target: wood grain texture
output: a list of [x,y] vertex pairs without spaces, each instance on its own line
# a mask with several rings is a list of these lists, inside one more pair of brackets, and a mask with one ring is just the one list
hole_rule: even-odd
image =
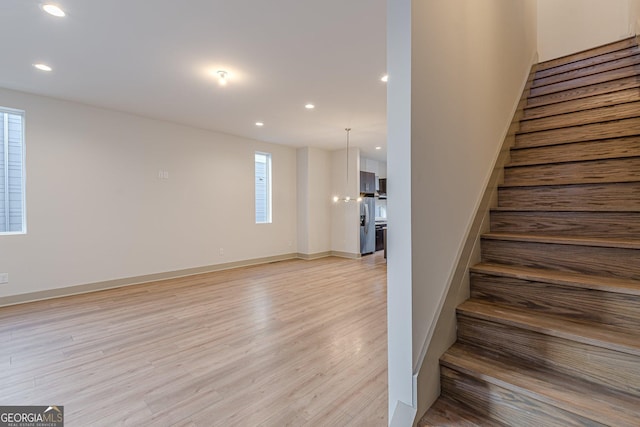
[[504,178],[504,186],[531,186],[552,185],[631,182],[640,181],[640,157],[629,157],[631,158],[595,160],[525,166],[511,166],[505,167]]
[[295,260],[218,272],[21,305],[0,308],[0,384],[0,404],[30,404],[38,402],[56,402],[65,406],[66,426],[113,425],[271,426],[294,425],[387,425],[386,334],[386,265],[381,254],[357,260],[330,258],[308,261]]
[[577,126],[594,123],[610,121],[636,117],[640,117],[640,101],[611,105],[574,112],[537,119],[523,120],[520,122],[519,133],[535,132],[544,130],[557,129],[572,126]]
[[640,51],[634,38],[551,61],[538,69],[526,110],[527,118],[519,122],[515,148],[510,149],[511,161],[504,169],[504,183],[498,188],[497,207],[490,212],[490,231],[482,236],[480,248],[482,263],[470,269],[471,298],[457,307],[458,342],[440,358],[442,395],[439,408],[431,412],[436,425],[476,425],[454,415],[456,410],[472,412],[504,425],[531,426],[599,425],[636,426],[640,417]]
[[517,233],[530,233],[538,235],[573,236],[631,239],[640,239],[640,212],[578,212],[510,211],[495,209],[490,214],[491,228],[492,232]]
[[505,427],[505,425],[496,421],[476,413],[464,404],[445,397],[440,397],[422,418],[418,425],[420,427]]
[[590,141],[538,147],[524,148],[512,148],[510,154],[511,156],[509,166],[532,165],[550,163],[554,163],[621,158],[640,156],[640,136],[632,136],[634,137],[615,138],[603,140]]
[[640,101],[640,90],[636,88],[622,90],[596,95],[584,98],[560,102],[558,103],[536,107],[529,107],[524,109],[523,116],[523,120],[530,120],[593,109],[603,107],[631,102]]
[[591,382],[608,388],[640,397],[640,358],[635,356],[602,347],[596,347],[570,339],[560,338],[543,333],[490,321],[476,319],[460,316],[458,320],[458,339],[460,343],[484,348],[505,358],[516,359],[543,369],[568,375],[575,378]]
[[603,139],[624,137],[640,135],[640,118],[629,118],[625,119],[611,121],[600,123],[587,124],[556,129],[525,133],[518,133],[516,136],[516,147],[526,148],[577,142],[592,141]]
[[588,426],[593,427],[601,425],[585,418],[532,398],[516,389],[504,385],[490,377],[482,378],[447,367],[441,366],[442,397],[463,404],[473,405],[477,412],[482,411],[484,416],[503,425],[523,427],[556,426]]
[[[541,277],[536,280],[527,280],[501,275],[477,273],[471,273],[471,295],[473,299],[534,311],[539,313],[565,317],[567,319],[608,325],[627,330],[632,333],[637,333],[637,327],[640,322],[640,295],[633,295],[615,292],[613,287],[606,288],[604,280],[600,289],[592,289],[581,283],[559,284],[545,282]],[[635,282],[636,290],[640,293],[640,282]]]
[[[538,64],[538,72],[540,72],[562,66],[568,64],[574,64],[580,61],[586,60],[590,58],[596,58],[602,55],[606,55],[617,51],[636,47],[638,43],[635,37],[630,37],[625,39],[591,49],[586,50],[550,60],[542,62]],[[581,66],[581,63],[576,65]]]
[[633,280],[580,274],[560,271],[494,264],[480,263],[469,269],[473,273],[484,274],[496,276],[509,277],[529,281],[543,282],[563,286],[567,286],[576,288],[598,290],[636,296],[640,296],[640,288],[638,282]]
[[566,244],[544,243],[537,243],[530,241],[515,241],[484,237],[482,241],[482,262],[493,263],[561,271],[627,279],[640,280],[640,252],[635,249],[616,248]]
[[[508,392],[499,393],[507,397],[505,404],[510,407],[516,417],[505,420],[510,425],[556,426],[571,425],[590,426],[599,425],[636,427],[640,409],[639,398],[605,389],[596,384],[578,380],[568,376],[538,368],[494,354],[487,355],[478,348],[455,344],[441,359],[443,370],[443,379],[449,377],[457,380],[455,392],[466,389],[470,384],[469,377],[480,383],[484,383],[484,387],[473,387],[478,391],[469,397],[481,404],[486,403],[489,410],[494,411],[494,405],[499,405],[503,399],[498,396],[490,396],[494,399],[483,402],[482,396],[492,393],[492,387],[499,387]],[[528,416],[537,417],[529,422],[526,421]],[[498,419],[493,411],[493,417]]]
[[536,97],[550,94],[603,83],[625,78],[637,76],[640,66],[635,65],[625,67],[588,76],[534,88],[530,89],[530,97]]
[[559,92],[551,93],[547,95],[534,96],[530,96],[527,101],[527,107],[531,108],[565,102],[571,100],[575,100],[587,98],[598,95],[620,91],[630,89],[637,89],[640,85],[640,78],[636,75],[630,77],[609,81],[597,84],[593,84]]
[[572,70],[563,73],[559,73],[545,77],[539,76],[533,81],[532,88],[534,88],[566,81],[574,79],[581,78],[617,69],[640,64],[640,52],[636,46],[635,50],[637,54],[588,66],[581,66]]
[[560,74],[583,68],[590,67],[596,65],[629,57],[640,53],[640,47],[636,44],[625,48],[608,52],[598,55],[588,57],[581,60],[575,61],[549,68],[538,70],[535,74],[535,78],[540,79],[548,77],[556,74]]
[[523,210],[560,211],[606,211],[635,212],[640,211],[640,182],[632,183],[594,184],[567,185],[530,187],[500,187],[498,207],[502,207]]
[[[615,351],[636,357],[640,355],[640,343],[638,339],[638,333],[633,333],[608,326],[600,324],[567,320],[559,316],[544,315],[530,310],[526,310],[470,299],[460,305],[457,309],[459,315],[476,319],[493,322],[512,327],[519,328],[596,347]],[[527,355],[521,355],[523,359]]]

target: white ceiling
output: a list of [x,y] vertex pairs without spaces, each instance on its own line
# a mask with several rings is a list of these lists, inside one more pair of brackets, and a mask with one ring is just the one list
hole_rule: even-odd
[[[265,141],[295,146],[312,146],[335,150],[345,146],[345,127],[351,127],[351,145],[360,147],[364,156],[381,159],[386,157],[386,85],[379,80],[386,68],[386,0],[186,0],[181,2],[165,0],[62,0],[55,2],[67,12],[66,18],[56,18],[43,12],[39,0],[1,0],[0,5],[0,87],[65,99]],[[219,69],[230,71],[229,84],[221,88],[211,73]],[[48,73],[36,70],[32,65],[40,62],[50,65],[54,70]],[[307,101],[316,104],[316,110],[305,110]],[[265,127],[255,127],[255,121],[264,121]]]

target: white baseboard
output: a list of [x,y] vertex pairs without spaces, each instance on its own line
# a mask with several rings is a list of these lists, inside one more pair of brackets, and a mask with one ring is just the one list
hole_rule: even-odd
[[20,304],[87,293],[157,281],[182,277],[224,270],[268,263],[298,258],[298,254],[292,253],[280,255],[246,260],[166,272],[98,282],[67,287],[22,294],[0,297],[0,307]]

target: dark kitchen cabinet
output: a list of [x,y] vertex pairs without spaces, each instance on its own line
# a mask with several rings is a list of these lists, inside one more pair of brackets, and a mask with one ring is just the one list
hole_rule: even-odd
[[379,181],[379,187],[378,192],[381,197],[386,198],[387,194],[387,179],[385,178],[380,178]]
[[376,189],[375,180],[375,174],[373,173],[361,171],[360,174],[360,193],[371,194],[375,193]]
[[376,243],[375,247],[376,251],[383,250],[385,245],[384,244],[384,232],[386,228],[383,226],[376,225]]

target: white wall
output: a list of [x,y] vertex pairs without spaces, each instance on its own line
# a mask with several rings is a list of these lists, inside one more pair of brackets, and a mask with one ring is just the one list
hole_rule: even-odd
[[628,37],[635,34],[637,20],[640,16],[640,8],[637,0],[538,0],[538,50],[541,62],[580,51]]
[[[387,5],[387,70],[389,77],[387,85],[387,191],[390,196],[387,200],[388,227],[387,242],[387,312],[388,334],[388,401],[390,426],[394,421],[394,414],[401,412],[401,408],[413,408],[412,311],[411,297],[412,289],[412,265],[411,246],[412,239],[411,126],[411,109],[412,71],[411,67],[412,27],[411,17],[413,0],[388,0]],[[396,420],[401,420],[402,415],[398,414]],[[413,417],[412,413],[404,417]]]
[[[388,266],[390,406],[391,411],[396,399],[409,405],[411,377],[406,366],[408,356],[414,372],[418,372],[432,329],[449,286],[472,221],[496,160],[536,52],[536,1],[486,0],[481,2],[474,0],[425,1],[411,0],[411,16],[407,18],[405,2],[389,2],[388,27],[388,66],[389,70],[388,105],[389,250]],[[412,51],[409,57],[405,51],[409,46]],[[407,326],[409,307],[411,324]],[[408,266],[412,274],[405,273]]]
[[[331,204],[331,250],[337,252],[351,256],[359,256],[360,251],[359,234],[359,204],[354,202],[349,203],[339,202]],[[336,196],[342,197],[346,196],[359,197],[359,185],[360,157],[358,148],[349,148],[349,164],[348,168],[349,176],[347,180],[347,149],[331,151],[331,197]]]
[[332,210],[331,175],[331,153],[325,150],[311,147],[306,147],[297,149],[298,167],[297,165],[298,184],[298,252],[305,255],[322,254],[331,251],[331,214]]
[[630,32],[636,35],[640,35],[640,0],[629,0],[629,10]]
[[[28,235],[0,236],[0,271],[9,273],[10,283],[0,287],[0,297],[109,280],[252,259],[296,252],[296,156],[295,149],[182,126],[63,101],[0,89],[1,105],[26,110],[26,177]],[[255,225],[254,202],[254,151],[264,151],[272,154],[273,174],[273,224]],[[158,179],[158,170],[168,170],[169,180]]]

